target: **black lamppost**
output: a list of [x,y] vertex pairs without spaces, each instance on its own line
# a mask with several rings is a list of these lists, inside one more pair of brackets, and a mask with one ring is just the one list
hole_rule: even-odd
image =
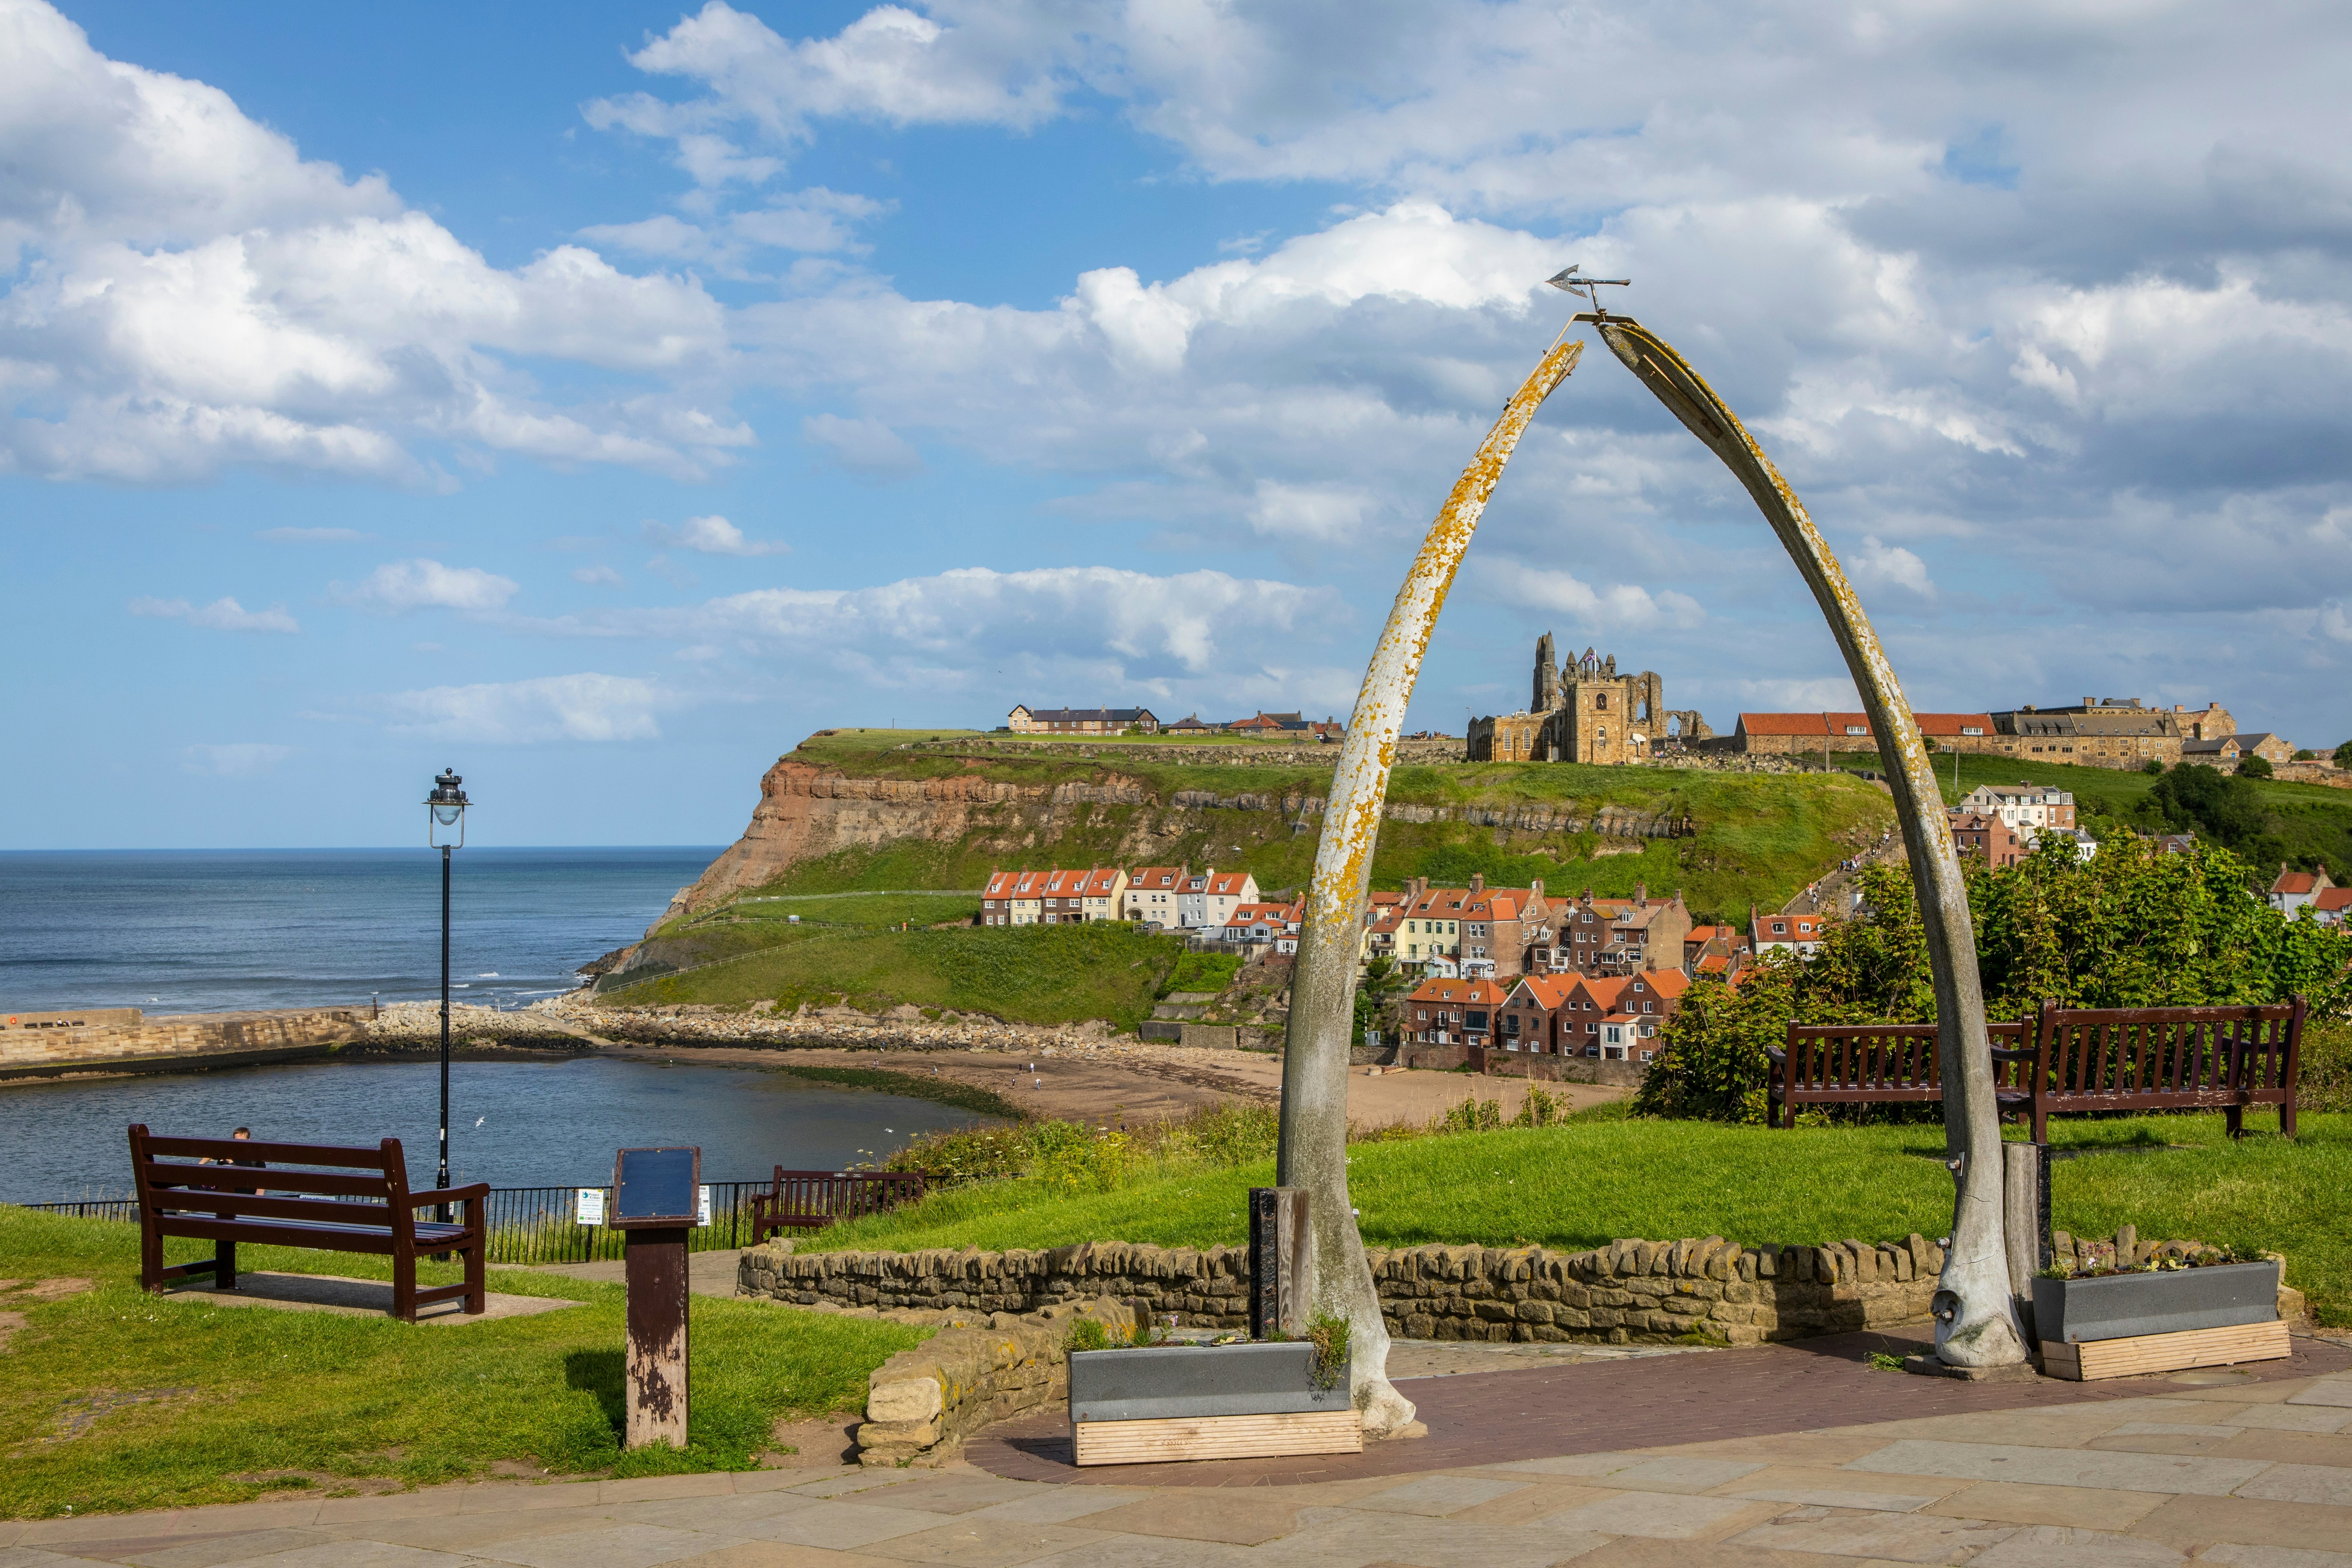
[[[428,809],[428,846],[440,848],[442,875],[441,938],[440,1081],[439,1163],[436,1188],[445,1191],[449,1187],[449,1138],[450,985],[451,848],[464,846],[464,816],[469,800],[461,786],[462,779],[452,770],[446,770],[436,778],[436,786],[425,803]],[[446,1224],[451,1217],[446,1203],[436,1206],[436,1220]],[[452,827],[457,831],[454,844],[443,836]]]

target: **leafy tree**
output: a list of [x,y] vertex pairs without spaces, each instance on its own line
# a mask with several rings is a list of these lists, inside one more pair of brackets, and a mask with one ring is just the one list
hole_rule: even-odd
[[2352,741],[2347,741],[2336,747],[2333,754],[2333,760],[2339,768],[2352,769]]
[[[2305,994],[2320,1016],[2352,1017],[2352,931],[2277,913],[2252,889],[2252,868],[2228,850],[2201,843],[2189,856],[2158,855],[2148,839],[2118,833],[2087,863],[2054,836],[2016,867],[1991,868],[1964,861],[1988,1016],[1995,1020],[2028,1017],[2045,996],[2066,1005],[2113,1007],[2266,1003]],[[1762,1120],[1770,1047],[1780,1046],[1790,1023],[1931,1022],[1937,1014],[1922,930],[1907,874],[1877,865],[1861,874],[1867,919],[1831,923],[1812,960],[1769,953],[1736,992],[1714,979],[1694,984],[1667,1029],[1634,1103],[1644,1113],[1751,1122]],[[1841,1113],[1863,1119],[1907,1114],[1888,1108],[1842,1108]]]
[[1354,1002],[1353,1039],[1360,1044],[1367,1029],[1380,1028],[1394,1036],[1397,1025],[1391,1015],[1397,1011],[1397,1005],[1410,989],[1410,982],[1398,970],[1392,958],[1383,955],[1371,958],[1358,984]]
[[2183,764],[2171,770],[2150,789],[2149,797],[2168,827],[2194,829],[2235,849],[2264,831],[2260,797],[2250,781],[2225,775],[2204,764]]
[[2255,753],[2247,753],[2242,757],[2237,771],[2240,776],[2257,778],[2268,778],[2273,776],[2273,766],[2268,760]]
[[2154,776],[2161,776],[2167,771],[2161,761],[2152,758],[2143,764],[2142,773]]
[[2315,761],[2318,759],[2320,753],[2311,748],[2303,748],[2296,751],[2294,754],[2293,760],[2296,762]]

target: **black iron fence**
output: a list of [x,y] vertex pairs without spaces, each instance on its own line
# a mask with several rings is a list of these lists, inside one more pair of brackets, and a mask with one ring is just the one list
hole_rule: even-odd
[[[580,1187],[491,1188],[485,1207],[489,1264],[513,1266],[618,1260],[623,1255],[623,1233],[608,1226],[579,1225],[577,1218]],[[688,1251],[727,1250],[750,1246],[753,1239],[753,1196],[772,1192],[772,1181],[710,1182],[709,1224],[688,1230]],[[20,1205],[37,1212],[132,1223],[140,1216],[135,1195]],[[844,1201],[829,1210],[838,1218],[894,1205],[866,1190],[875,1184],[854,1174],[832,1178],[857,1189],[857,1203]],[[787,1194],[788,1206],[808,1212],[819,1208],[819,1196],[807,1191],[805,1173],[787,1173],[803,1178]],[[606,1213],[613,1212],[613,1192],[607,1187],[603,1194]]]

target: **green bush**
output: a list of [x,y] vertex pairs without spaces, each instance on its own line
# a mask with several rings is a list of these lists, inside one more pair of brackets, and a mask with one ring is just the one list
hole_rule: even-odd
[[[1988,1020],[2026,1018],[2048,997],[2066,1005],[2115,1007],[2271,1003],[2304,994],[2323,1020],[2352,1014],[2352,932],[2281,915],[2252,891],[2251,868],[2225,849],[2201,843],[2190,856],[2157,855],[2150,841],[2119,834],[2086,863],[2057,838],[2015,867],[1993,868],[1964,861]],[[1924,934],[1906,872],[1872,866],[1861,877],[1872,920],[1832,922],[1812,959],[1768,954],[1736,992],[1716,980],[1693,984],[1665,1030],[1633,1104],[1643,1114],[1757,1122],[1764,1118],[1769,1049],[1782,1045],[1790,1023],[1933,1022],[1937,1010]],[[1899,1121],[1937,1114],[1933,1109],[1850,1106],[1811,1113],[1826,1120]]]
[[2352,1026],[2339,1023],[2314,1023],[2307,1026],[2301,1054],[2297,1099],[2301,1107],[2316,1111],[2352,1111]]
[[2273,766],[2268,760],[2257,754],[2249,753],[2242,757],[2236,771],[2239,775],[2253,778],[2269,778],[2273,776]]

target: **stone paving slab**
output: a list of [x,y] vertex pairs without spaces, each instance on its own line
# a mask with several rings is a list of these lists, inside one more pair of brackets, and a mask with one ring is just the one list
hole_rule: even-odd
[[[2158,1378],[2067,1404],[2000,1407],[1951,1403],[1944,1382],[1879,1373],[1884,1397],[1843,1408],[1902,1411],[1898,1420],[1626,1447],[1641,1427],[1600,1424],[1572,1382],[1547,1395],[1550,1426],[1521,1426],[1509,1453],[1382,1474],[1235,1483],[1220,1491],[1158,1478],[1183,1467],[1127,1467],[1114,1484],[1055,1484],[1004,1477],[968,1464],[930,1471],[802,1468],[608,1481],[474,1484],[411,1493],[0,1523],[0,1568],[1878,1568],[1894,1563],[1969,1564],[1970,1568],[2154,1568],[2207,1563],[2249,1568],[2352,1568],[2352,1453],[2264,1455],[2122,1451],[2101,1445],[2137,1439],[2344,1445],[2344,1435],[2244,1425],[2249,1415],[2352,1410],[2352,1364],[2316,1373],[2183,1387]],[[1706,1358],[1717,1382],[1738,1373],[1745,1352]],[[1498,1381],[1466,1376],[1430,1380],[1417,1393]],[[1396,1453],[1435,1451],[1425,1443],[1382,1446]],[[1551,1372],[1509,1374],[1537,1384]]]
[[1532,1455],[1550,1458],[1622,1448],[1627,1434],[1639,1433],[1654,1446],[1798,1432],[1851,1424],[1859,1412],[1926,1421],[1966,1417],[2008,1425],[2001,1441],[2032,1444],[2098,1417],[2089,1407],[2159,1394],[2189,1413],[2228,1405],[2274,1405],[2285,1421],[2331,1422],[2336,1407],[2290,1405],[2289,1381],[2352,1368],[2352,1349],[2326,1339],[2296,1338],[2290,1358],[2233,1369],[2222,1384],[2204,1382],[2207,1372],[2076,1383],[2055,1380],[1978,1384],[1878,1371],[1867,1357],[1917,1350],[1922,1342],[1908,1336],[1866,1333],[1671,1358],[1525,1367],[1516,1371],[1414,1379],[1401,1385],[1430,1430],[1420,1441],[1367,1444],[1361,1454],[1078,1468],[1072,1463],[1067,1419],[1060,1408],[1042,1409],[975,1436],[964,1449],[970,1462],[1006,1479],[1094,1485],[1284,1485],[1512,1462]]

